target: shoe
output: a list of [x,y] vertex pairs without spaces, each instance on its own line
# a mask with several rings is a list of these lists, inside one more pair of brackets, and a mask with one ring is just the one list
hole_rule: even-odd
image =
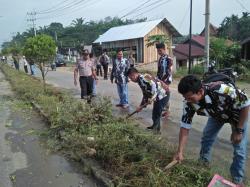
[[153,130],[154,128],[153,124],[152,126],[147,127],[148,130]]
[[126,104],[121,106],[123,107],[121,108],[125,109],[129,107],[129,106],[130,105]]
[[116,104],[116,107],[122,107],[124,105],[120,104]]

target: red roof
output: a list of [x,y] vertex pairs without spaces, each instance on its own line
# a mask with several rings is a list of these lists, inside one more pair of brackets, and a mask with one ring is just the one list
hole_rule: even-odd
[[205,37],[197,35],[196,36],[192,36],[192,40],[198,43],[203,46],[205,46]]
[[[176,56],[177,60],[188,59],[189,51],[189,44],[180,44],[176,46],[173,51],[175,56]],[[204,55],[204,49],[201,48],[194,45],[191,45],[191,57],[204,57],[205,53]]]
[[[195,43],[201,47],[204,48],[205,46],[205,37],[203,36],[197,35],[193,35],[192,38],[192,42],[190,43]],[[184,43],[184,44],[188,44],[189,43],[189,39],[187,39]]]

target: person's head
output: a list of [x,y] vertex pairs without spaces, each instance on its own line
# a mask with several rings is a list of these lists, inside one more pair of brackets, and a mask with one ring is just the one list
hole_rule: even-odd
[[94,56],[93,52],[92,54],[91,52],[89,55],[90,58],[93,58]]
[[193,75],[188,75],[184,77],[180,80],[180,81],[178,85],[178,92],[183,95],[183,96],[188,102],[195,103],[199,102],[203,97],[204,95],[204,90],[202,87],[202,83],[200,79]]
[[103,50],[103,53],[101,54],[106,55],[107,54],[107,50]]
[[127,75],[133,82],[137,82],[139,75],[139,73],[137,69],[133,67],[130,67],[127,72]]
[[157,43],[156,46],[158,54],[161,56],[164,54],[165,54],[165,44],[163,43]]
[[89,51],[86,49],[85,48],[82,52],[83,58],[85,60],[87,60],[89,57]]
[[117,52],[117,59],[121,60],[123,57],[123,51],[120,49],[118,49]]

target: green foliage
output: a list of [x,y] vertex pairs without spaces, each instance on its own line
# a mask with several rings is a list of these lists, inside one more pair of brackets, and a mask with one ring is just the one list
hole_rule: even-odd
[[236,41],[241,41],[249,37],[250,29],[250,13],[246,12],[242,12],[242,17],[239,18],[237,15],[233,15],[230,17],[226,17],[221,24],[220,28],[218,30],[218,36],[230,39]]
[[56,46],[54,41],[50,36],[46,35],[39,35],[35,37],[28,38],[24,46],[24,55],[28,58],[35,62],[40,64],[43,63],[47,63],[51,61],[55,55],[56,53]]
[[202,75],[204,72],[204,66],[202,65],[196,65],[192,67],[190,72],[191,74]]
[[217,38],[213,37],[210,41],[210,51],[211,59],[216,61],[219,66],[222,67],[230,67],[235,64],[240,62],[240,54],[241,46],[236,42],[232,42],[228,40],[221,38]]
[[46,35],[39,35],[34,37],[28,38],[25,44],[23,52],[27,59],[31,62],[33,62],[38,65],[39,68],[41,72],[44,84],[44,90],[45,88],[45,78],[46,74],[45,65],[51,62],[53,59],[56,53],[56,45],[54,41],[50,36]]
[[163,168],[171,161],[174,151],[174,147],[157,136],[138,128],[138,124],[133,121],[128,121],[123,118],[117,118],[112,115],[111,101],[106,98],[99,98],[90,105],[75,99],[68,95],[49,86],[46,92],[43,91],[40,81],[32,78],[21,72],[18,73],[6,65],[2,65],[2,69],[19,97],[25,101],[32,101],[39,104],[41,108],[48,117],[50,124],[48,131],[49,139],[48,143],[54,150],[59,150],[73,158],[78,159],[82,157],[90,157],[97,160],[110,175],[115,186],[143,186],[148,187],[152,186],[156,187],[169,186],[195,186],[199,187],[206,186],[211,178],[212,174],[209,169],[203,167],[192,160],[188,160],[182,164],[175,167],[167,172],[163,172]]
[[169,43],[169,38],[165,35],[152,35],[148,37],[146,41],[147,41],[147,47],[152,46],[158,43],[163,43],[168,45]]
[[[60,23],[54,22],[47,26],[41,27],[37,29],[37,34],[45,34],[50,36],[54,38],[57,46],[62,47],[75,47],[78,49],[83,45],[90,45],[95,40],[102,34],[112,27],[141,22],[146,20],[146,18],[133,20],[123,20],[117,17],[111,18],[112,17],[107,17],[102,20],[96,21],[91,21],[85,22],[85,18],[78,18],[72,21],[72,25],[65,27]],[[31,29],[27,31],[22,33],[17,33],[17,35],[13,37],[12,41],[3,43],[2,48],[6,48],[10,43],[17,43],[20,45],[24,45],[26,38],[33,37],[33,30]]]

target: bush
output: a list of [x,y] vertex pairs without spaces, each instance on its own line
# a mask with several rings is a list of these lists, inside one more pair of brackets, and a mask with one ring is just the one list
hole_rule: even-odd
[[38,80],[34,79],[23,73],[14,70],[5,65],[1,67],[16,92],[21,99],[38,103],[49,118],[50,124],[48,131],[48,145],[53,149],[62,151],[73,158],[90,157],[97,160],[110,175],[116,186],[152,186],[156,187],[169,186],[206,186],[212,175],[209,170],[199,165],[194,161],[190,160],[181,165],[179,165],[166,173],[163,170],[164,166],[171,161],[174,151],[174,147],[158,137],[138,128],[138,125],[133,121],[128,121],[123,118],[117,118],[112,115],[112,109],[110,100],[106,98],[99,98],[90,105],[75,99],[68,95],[55,89],[51,86],[47,86],[47,90],[43,91],[42,83]]

